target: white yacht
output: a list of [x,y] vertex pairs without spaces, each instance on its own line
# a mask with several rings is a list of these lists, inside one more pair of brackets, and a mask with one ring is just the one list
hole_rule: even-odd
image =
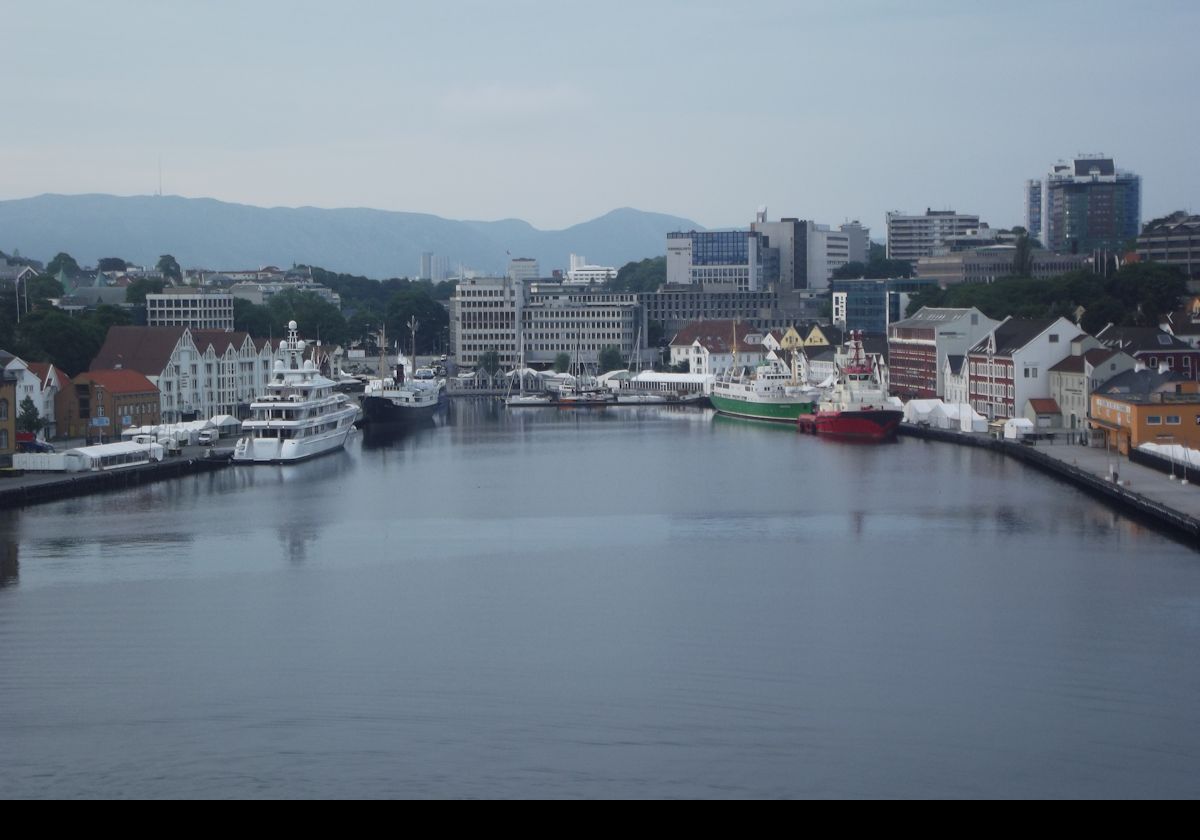
[[349,397],[336,391],[337,383],[321,374],[313,360],[303,358],[307,344],[298,338],[296,321],[288,324],[288,338],[280,343],[272,381],[267,387],[267,394],[251,404],[251,417],[243,423],[244,436],[237,442],[232,458],[235,463],[284,463],[302,460],[342,448],[352,431],[360,410]]

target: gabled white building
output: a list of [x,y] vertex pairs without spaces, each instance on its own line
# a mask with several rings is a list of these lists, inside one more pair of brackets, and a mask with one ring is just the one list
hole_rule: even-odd
[[1028,399],[1050,399],[1050,369],[1070,354],[1070,343],[1079,333],[1079,328],[1069,320],[1061,317],[1056,319],[1006,319],[968,352],[969,397],[972,408],[990,420],[1023,416]]
[[[733,321],[699,321],[688,325],[671,340],[671,361],[673,365],[687,364],[692,374],[717,376],[725,373],[733,367],[754,367],[762,363],[770,351],[763,344],[764,334],[754,330],[745,324]],[[734,341],[736,336],[736,355]]]
[[250,402],[265,393],[276,353],[267,340],[253,338],[245,333],[216,330],[193,330],[187,327],[112,327],[100,352],[92,363],[91,370],[128,369],[144,374],[160,391],[161,422],[171,423],[220,415],[246,416]]

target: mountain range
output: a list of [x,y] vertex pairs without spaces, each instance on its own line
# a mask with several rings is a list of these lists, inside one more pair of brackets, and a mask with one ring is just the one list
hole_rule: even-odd
[[453,272],[461,265],[480,272],[504,273],[509,256],[536,258],[545,276],[554,268],[568,268],[569,253],[584,255],[593,264],[620,266],[629,261],[664,254],[666,232],[701,228],[691,220],[625,208],[562,230],[539,230],[523,220],[457,221],[426,214],[365,209],[265,208],[222,202],[214,199],[168,196],[46,195],[0,202],[0,250],[44,261],[65,250],[82,265],[94,265],[101,257],[119,257],[139,265],[153,266],[161,254],[173,254],[182,267],[227,270],[298,264],[318,265],[330,270],[378,278],[416,276],[423,251],[444,257]]

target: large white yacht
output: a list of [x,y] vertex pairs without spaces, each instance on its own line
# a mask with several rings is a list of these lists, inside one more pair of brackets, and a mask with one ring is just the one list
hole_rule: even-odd
[[336,391],[337,383],[321,374],[313,360],[303,358],[307,344],[298,338],[296,321],[288,324],[288,338],[279,344],[279,354],[266,395],[251,404],[251,417],[243,423],[244,436],[235,445],[233,461],[245,463],[281,463],[298,461],[342,448],[359,416],[359,409],[349,397]]

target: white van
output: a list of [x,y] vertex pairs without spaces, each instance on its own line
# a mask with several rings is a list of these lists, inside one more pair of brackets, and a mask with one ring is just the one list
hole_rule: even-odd
[[197,443],[202,446],[213,446],[219,438],[219,433],[214,430],[203,430],[198,433],[197,438]]

